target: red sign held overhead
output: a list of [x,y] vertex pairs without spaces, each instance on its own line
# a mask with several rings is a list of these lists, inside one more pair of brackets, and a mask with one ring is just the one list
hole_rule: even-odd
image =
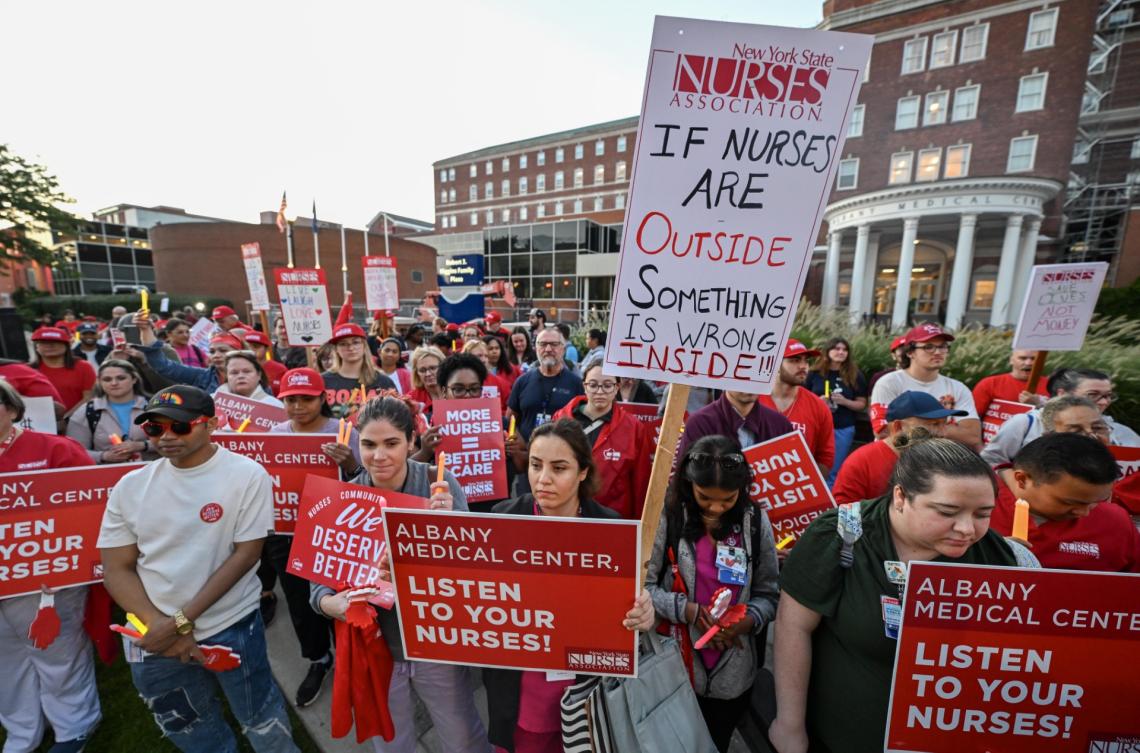
[[749,492],[752,501],[764,508],[771,524],[776,541],[780,542],[788,536],[798,538],[815,517],[836,505],[823,477],[815,463],[802,434],[796,431],[744,449],[744,455],[752,470],[753,482]]
[[58,589],[101,581],[103,576],[100,554],[96,545],[105,507],[112,487],[127,473],[143,466],[136,464],[115,464],[105,466],[0,474],[0,599],[40,592],[42,586]]
[[1013,402],[995,398],[990,404],[986,413],[982,418],[983,443],[989,443],[1004,423],[1014,416],[1030,412],[1034,407],[1028,404]]
[[251,432],[268,432],[275,426],[289,419],[284,409],[267,403],[227,392],[217,392],[213,395],[219,430],[236,431],[247,418],[250,422],[245,429]]
[[634,521],[420,512],[388,508],[384,514],[391,554],[404,651],[408,659],[517,669],[629,676],[636,675],[636,634],[621,625],[637,594],[639,525]]
[[339,467],[320,449],[323,444],[336,442],[336,435],[277,433],[217,433],[212,436],[213,442],[234,452],[255,459],[269,474],[273,484],[274,508],[274,531],[280,534],[292,534],[297,520],[300,498],[309,475],[332,479],[339,479]]
[[503,499],[508,496],[505,455],[505,444],[500,401],[496,398],[438,400],[433,403],[432,423],[441,427],[441,440],[438,450],[445,453],[447,466],[462,487],[468,503]]
[[1140,578],[1135,575],[988,567],[912,562],[907,576],[901,633],[898,639],[886,745],[887,752],[966,753],[1071,753],[1075,751],[1120,752],[1140,749],[1140,716],[1137,698],[1136,667],[1140,661]]

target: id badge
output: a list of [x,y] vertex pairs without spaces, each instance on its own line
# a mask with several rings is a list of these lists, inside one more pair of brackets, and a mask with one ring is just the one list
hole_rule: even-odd
[[723,584],[744,585],[746,578],[746,556],[742,547],[735,547],[723,544],[717,546],[716,563],[718,574],[718,581]]
[[125,635],[122,635],[124,657],[127,663],[140,663],[144,661],[145,657],[151,654],[141,649],[132,639]]
[[885,634],[888,639],[896,640],[898,637],[902,619],[902,607],[900,601],[895,598],[884,595],[880,597],[882,615]]
[[575,677],[575,672],[550,670],[545,672],[545,678],[547,682],[557,682],[572,681]]
[[544,413],[538,413],[535,418],[535,428],[551,421],[551,415]]

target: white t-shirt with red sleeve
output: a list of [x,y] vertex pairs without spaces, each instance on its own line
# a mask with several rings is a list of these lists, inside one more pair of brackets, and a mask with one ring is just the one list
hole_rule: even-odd
[[[881,377],[875,385],[871,397],[870,414],[872,429],[876,434],[881,431],[886,424],[886,416],[887,408],[894,399],[906,391],[924,392],[933,396],[941,402],[952,402],[951,409],[967,411],[967,415],[956,420],[979,419],[971,391],[962,382],[939,374],[933,381],[924,382],[914,378],[904,370],[898,370]],[[951,401],[942,401],[947,395]]]

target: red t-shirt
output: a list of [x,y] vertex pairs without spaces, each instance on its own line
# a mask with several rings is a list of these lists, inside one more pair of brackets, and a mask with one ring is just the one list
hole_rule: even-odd
[[50,397],[53,401],[63,403],[62,399],[58,391],[48,378],[35,369],[23,364],[0,365],[0,376],[10,383],[21,396],[28,397]]
[[93,388],[96,378],[95,369],[85,360],[75,360],[73,368],[57,367],[49,367],[42,363],[35,367],[54,385],[58,391],[65,410],[69,410],[83,399],[83,393]]
[[6,451],[0,454],[0,473],[7,473],[95,465],[94,461],[85,449],[77,442],[69,437],[59,436],[32,431],[23,431]]
[[[1020,392],[1027,390],[1028,381],[1014,379],[1010,373],[1004,373],[983,378],[975,386],[972,391],[975,407],[979,417],[984,418],[990,403],[996,399],[1005,400],[1011,402],[1019,402]],[[1044,396],[1048,395],[1045,387],[1047,380],[1043,377],[1038,380],[1035,393]]]
[[860,447],[850,454],[839,469],[832,492],[837,504],[845,504],[853,502],[878,498],[887,491],[898,456],[886,440],[877,440]]
[[822,399],[803,387],[798,387],[793,401],[786,412],[781,412],[769,395],[760,395],[760,404],[782,414],[799,431],[804,435],[807,445],[818,465],[832,467],[835,458],[834,435],[834,426],[831,412]]
[[[1124,508],[1112,502],[1103,502],[1095,505],[1086,517],[1070,520],[1037,522],[1030,516],[1028,536],[1033,553],[1045,568],[1113,572],[1140,572],[1140,535]],[[997,504],[991,519],[991,528],[1005,536],[1011,535],[1016,498],[1011,489],[999,481]]]

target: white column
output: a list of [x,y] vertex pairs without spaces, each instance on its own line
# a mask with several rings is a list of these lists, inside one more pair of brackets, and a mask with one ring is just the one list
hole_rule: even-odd
[[837,299],[839,264],[843,230],[838,230],[829,233],[829,244],[826,259],[821,303],[824,308],[836,307]]
[[1008,218],[1002,248],[990,322],[990,326],[1003,326],[1011,320],[1010,306],[1017,262],[1017,253],[1019,249],[1023,214],[1011,214]]
[[866,266],[864,272],[864,286],[862,306],[862,311],[866,313],[873,313],[875,301],[875,289],[878,271],[878,257],[881,234],[876,232],[871,234],[868,244]]
[[1014,286],[1009,319],[1010,323],[1015,322],[1020,313],[1024,300],[1027,284],[1031,274],[1032,267],[1035,263],[1039,231],[1043,220],[1039,217],[1032,217],[1026,231],[1022,234],[1021,245],[1018,254],[1018,261],[1015,269]]
[[915,251],[915,245],[919,220],[916,216],[904,219],[904,230],[901,243],[899,264],[896,273],[896,284],[895,297],[892,318],[892,328],[903,328],[907,323],[907,317],[909,305],[909,298]]
[[849,311],[853,322],[858,323],[865,312],[862,306],[866,276],[867,251],[870,232],[870,227],[867,223],[858,226],[851,278],[851,286],[849,300]]
[[960,219],[960,223],[947,306],[946,325],[947,329],[956,330],[961,326],[963,316],[967,307],[972,275],[975,231],[977,220],[977,214],[963,214]]

